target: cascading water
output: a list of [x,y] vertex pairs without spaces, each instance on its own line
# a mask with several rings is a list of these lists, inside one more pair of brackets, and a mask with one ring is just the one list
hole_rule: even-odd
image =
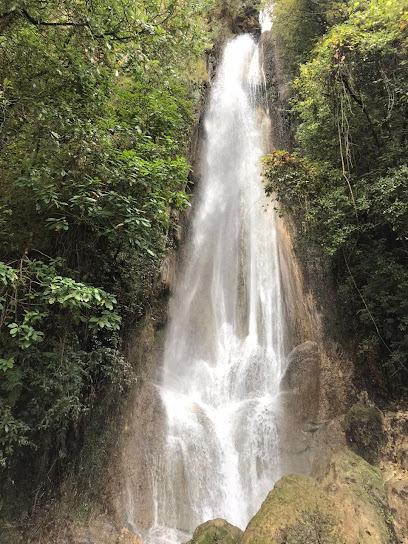
[[220,517],[244,529],[280,475],[277,428],[280,383],[284,370],[284,325],[276,229],[274,211],[267,207],[262,187],[260,159],[267,152],[263,127],[268,118],[259,103],[264,80],[259,58],[259,49],[250,35],[241,35],[227,44],[212,92],[205,123],[207,151],[184,263],[170,311],[170,324],[166,340],[163,376],[159,389],[167,416],[165,444],[162,452],[156,452],[152,464],[153,478],[154,524],[146,538],[151,543],[180,542],[202,522]]

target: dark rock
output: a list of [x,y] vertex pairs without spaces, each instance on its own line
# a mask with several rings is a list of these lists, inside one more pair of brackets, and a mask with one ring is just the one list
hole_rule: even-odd
[[307,341],[295,347],[290,353],[288,357],[288,369],[285,377],[285,381],[289,389],[293,389],[304,385],[305,377],[305,373],[309,373],[317,366],[319,354],[318,353],[318,346],[316,342]]
[[350,409],[345,418],[344,427],[348,444],[351,449],[371,464],[377,464],[382,447],[386,444],[387,439],[383,424],[383,417],[381,412],[377,407],[357,403]]
[[273,124],[271,122],[271,143],[273,148],[291,151],[293,147],[293,133],[292,126],[293,120],[290,114],[289,99],[289,90],[283,69],[284,63],[282,56],[282,47],[278,44],[278,39],[274,32],[271,31],[262,33],[260,40],[266,82],[265,97]]

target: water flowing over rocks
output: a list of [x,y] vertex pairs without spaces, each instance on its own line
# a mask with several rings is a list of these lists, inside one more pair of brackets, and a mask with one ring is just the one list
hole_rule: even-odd
[[[152,376],[150,385],[143,385],[128,425],[130,429],[125,458],[127,519],[130,527],[145,532],[145,538],[152,543],[175,542],[192,533],[195,525],[220,514],[242,529],[280,475],[279,425],[280,421],[280,383],[285,371],[286,337],[275,211],[266,206],[261,180],[260,160],[266,150],[269,121],[262,103],[263,76],[259,47],[250,35],[242,35],[227,43],[213,86],[204,124],[206,138],[200,182],[181,263],[176,281],[172,281],[170,256],[163,262],[162,283],[174,289],[165,338],[162,376]],[[143,398],[151,401],[143,412]]]
[[[272,148],[292,149],[287,90],[283,80],[279,43],[269,30],[257,41],[245,34],[226,44],[223,58],[220,43],[211,52],[209,66],[210,87],[206,109],[194,133],[192,159],[196,188],[191,215],[179,218],[180,229],[171,233],[172,245],[163,260],[159,282],[160,300],[146,315],[127,344],[126,355],[137,375],[126,413],[121,423],[116,454],[112,461],[109,512],[78,524],[58,540],[58,544],[172,544],[182,542],[195,544],[408,544],[408,410],[381,411],[358,392],[357,373],[349,345],[336,334],[339,312],[324,266],[312,251],[297,255],[293,248],[296,232],[290,218],[282,219],[268,206],[260,182],[260,158]],[[252,7],[230,23],[234,32],[259,31]],[[172,297],[168,312],[166,296]]]
[[[260,170],[251,166],[261,157],[263,150],[253,146],[253,136],[279,148],[288,128],[284,117],[286,94],[281,80],[278,49],[271,32],[265,32],[258,47],[249,36],[242,36],[227,44],[224,60],[213,62],[218,72],[213,81],[206,117],[200,123],[195,144],[203,158],[197,164],[198,185],[181,260],[173,253],[167,256],[162,267],[163,289],[174,296],[170,306],[170,321],[165,338],[155,323],[146,322],[150,346],[137,356],[151,362],[128,419],[123,462],[126,493],[122,493],[128,525],[154,543],[186,541],[198,524],[220,515],[243,529],[281,474],[295,471],[304,475],[281,480],[271,496],[297,495],[296,489],[308,490],[298,513],[276,527],[276,539],[289,534],[291,542],[313,542],[314,529],[324,542],[359,542],[342,537],[342,511],[322,483],[332,481],[336,466],[347,467],[350,473],[363,465],[338,451],[347,451],[344,429],[336,418],[357,400],[354,384],[353,364],[343,349],[327,333],[327,307],[321,301],[333,302],[331,288],[323,282],[325,271],[311,256],[307,269],[301,268],[293,249],[294,228],[289,219],[282,220],[264,206],[255,186],[240,200],[241,181],[260,175]],[[279,393],[274,404],[252,413],[244,410],[242,419],[236,417],[246,404],[245,394],[260,406],[261,390],[267,400],[271,390]],[[275,320],[268,322],[270,309],[265,303],[267,291],[274,293]],[[270,358],[264,343],[267,329],[272,330],[274,356]],[[218,538],[214,525],[206,526],[202,538]],[[370,521],[372,534],[382,534],[384,524]],[[308,509],[307,498],[312,491],[317,501],[313,510]],[[225,399],[237,402],[238,411],[228,411]],[[316,297],[313,280],[321,282],[322,297]],[[248,426],[253,416],[263,424],[259,429]],[[375,481],[369,464],[365,463],[363,473]],[[157,372],[164,357],[164,380]],[[275,116],[272,128],[266,114],[267,110]],[[277,370],[275,385],[271,384],[271,369]],[[249,229],[257,229],[258,247]],[[369,519],[384,519],[369,512],[365,515]],[[254,203],[259,195],[261,216]],[[271,260],[266,266],[264,246]],[[262,60],[267,66],[264,73],[260,67]],[[230,181],[227,194],[220,194]],[[222,94],[228,85],[230,96]],[[220,126],[220,112],[226,117]],[[319,475],[314,481],[306,474]],[[272,500],[278,509],[279,499]]]
[[[286,115],[288,94],[283,83],[279,45],[271,32],[263,32],[258,45],[248,35],[237,38],[247,60],[234,56],[236,73],[225,72],[219,44],[211,53],[209,99],[194,136],[194,174],[197,187],[187,228],[175,235],[175,247],[183,240],[181,251],[170,250],[163,261],[161,279],[162,294],[172,296],[168,321],[165,309],[149,313],[129,344],[128,356],[140,373],[123,426],[118,448],[121,456],[113,502],[117,526],[128,527],[129,535],[141,534],[143,542],[170,544],[189,540],[189,544],[385,544],[408,543],[408,453],[406,412],[381,412],[364,399],[348,411],[359,399],[355,365],[349,347],[336,332],[341,318],[324,265],[312,252],[301,255],[294,253],[295,228],[289,218],[278,218],[271,206],[263,208],[262,192],[252,187],[240,201],[237,194],[243,180],[261,173],[258,166],[251,171],[251,164],[271,148],[291,148],[290,122]],[[265,320],[270,312],[258,290],[269,278],[252,276],[251,269],[274,277],[274,294],[279,297],[280,331],[271,327],[280,342],[274,358],[265,346]],[[234,100],[223,102],[230,115],[221,127],[215,102],[223,100],[220,81],[228,75]],[[257,269],[264,256],[251,237],[249,224],[258,225],[257,237],[269,248],[271,261]],[[229,151],[225,143],[240,129],[234,155],[222,166]],[[259,435],[247,425],[253,415],[262,423]],[[228,412],[220,400],[232,398],[239,410]],[[266,223],[251,206],[259,196]],[[271,397],[264,385],[277,392],[276,403],[259,403]],[[234,293],[234,305],[225,304],[225,293]],[[217,349],[228,364],[218,368]],[[215,272],[224,283],[218,289],[213,282]],[[269,381],[271,368],[278,371],[274,385]],[[260,408],[259,412],[243,409],[252,402]],[[220,199],[217,189],[232,181]],[[265,147],[252,148],[254,135]],[[239,162],[243,169],[242,180],[234,169]],[[250,397],[239,397],[240,386]],[[220,396],[210,397],[213,385]],[[181,308],[184,299],[189,301],[189,308]],[[251,160],[246,154],[249,148],[254,151]],[[223,277],[224,263],[231,267]],[[260,490],[256,498],[251,483]],[[160,372],[163,359],[165,380]],[[230,423],[242,411],[234,426]],[[266,363],[263,371],[257,360]],[[241,248],[231,255],[231,247]],[[98,544],[111,544],[101,538]],[[216,330],[221,331],[215,344]]]
[[[348,448],[346,434],[346,417],[340,416],[315,430],[315,442],[312,448],[314,459],[311,475],[291,474],[280,479],[269,494],[256,515],[252,518],[243,534],[240,544],[393,544],[407,543],[406,505],[401,502],[406,493],[407,480],[403,478],[390,483],[383,471],[369,463]],[[383,468],[388,456],[391,452],[387,448],[383,448],[380,462]],[[350,412],[355,415],[358,407]]]

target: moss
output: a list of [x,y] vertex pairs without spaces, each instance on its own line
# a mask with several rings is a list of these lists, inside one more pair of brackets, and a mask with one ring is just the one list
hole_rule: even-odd
[[383,428],[383,418],[381,412],[378,408],[358,403],[353,406],[346,415],[344,424],[346,436],[349,446],[353,451],[362,457],[371,464],[377,463],[382,448],[386,442],[386,435]]
[[295,525],[288,528],[283,534],[282,542],[286,544],[331,544],[334,542],[342,543],[340,537],[333,534],[333,528],[336,524],[335,519],[330,515],[323,515],[316,512],[310,513],[302,513],[302,519]]
[[347,448],[343,448],[335,453],[328,462],[324,475],[320,483],[309,477],[294,474],[286,476],[280,480],[269,494],[259,511],[250,522],[240,544],[370,544],[374,543],[393,544],[397,542],[392,524],[392,517],[385,490],[383,477],[381,471]]
[[360,529],[361,535],[358,542],[372,542],[366,537],[367,531],[379,535],[380,541],[384,544],[396,542],[392,521],[391,511],[388,502],[382,474],[378,468],[374,467],[350,450],[346,449],[335,454],[331,461],[328,474],[324,480],[325,487],[342,510],[344,519],[356,516],[356,528]]
[[243,536],[242,544],[298,544],[309,543],[339,544],[343,542],[340,529],[339,514],[335,506],[326,494],[320,484],[311,478],[294,473],[283,478],[277,483],[264,502],[260,510],[250,522]]
[[240,529],[221,519],[216,519],[207,522],[201,525],[195,530],[192,538],[188,544],[238,544],[240,541],[243,533]]

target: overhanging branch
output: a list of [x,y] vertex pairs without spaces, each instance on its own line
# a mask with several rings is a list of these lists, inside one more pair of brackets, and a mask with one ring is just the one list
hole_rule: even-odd
[[25,8],[18,9],[13,7],[13,9],[0,15],[0,21],[4,22],[11,17],[15,17],[19,15],[34,26],[41,27],[61,27],[88,28],[94,38],[104,38],[108,36],[115,41],[128,41],[136,38],[142,35],[151,34],[151,32],[146,29],[136,29],[130,33],[123,36],[113,31],[109,31],[96,33],[88,21],[73,21],[69,20],[59,21],[46,21],[38,18],[29,13]]

